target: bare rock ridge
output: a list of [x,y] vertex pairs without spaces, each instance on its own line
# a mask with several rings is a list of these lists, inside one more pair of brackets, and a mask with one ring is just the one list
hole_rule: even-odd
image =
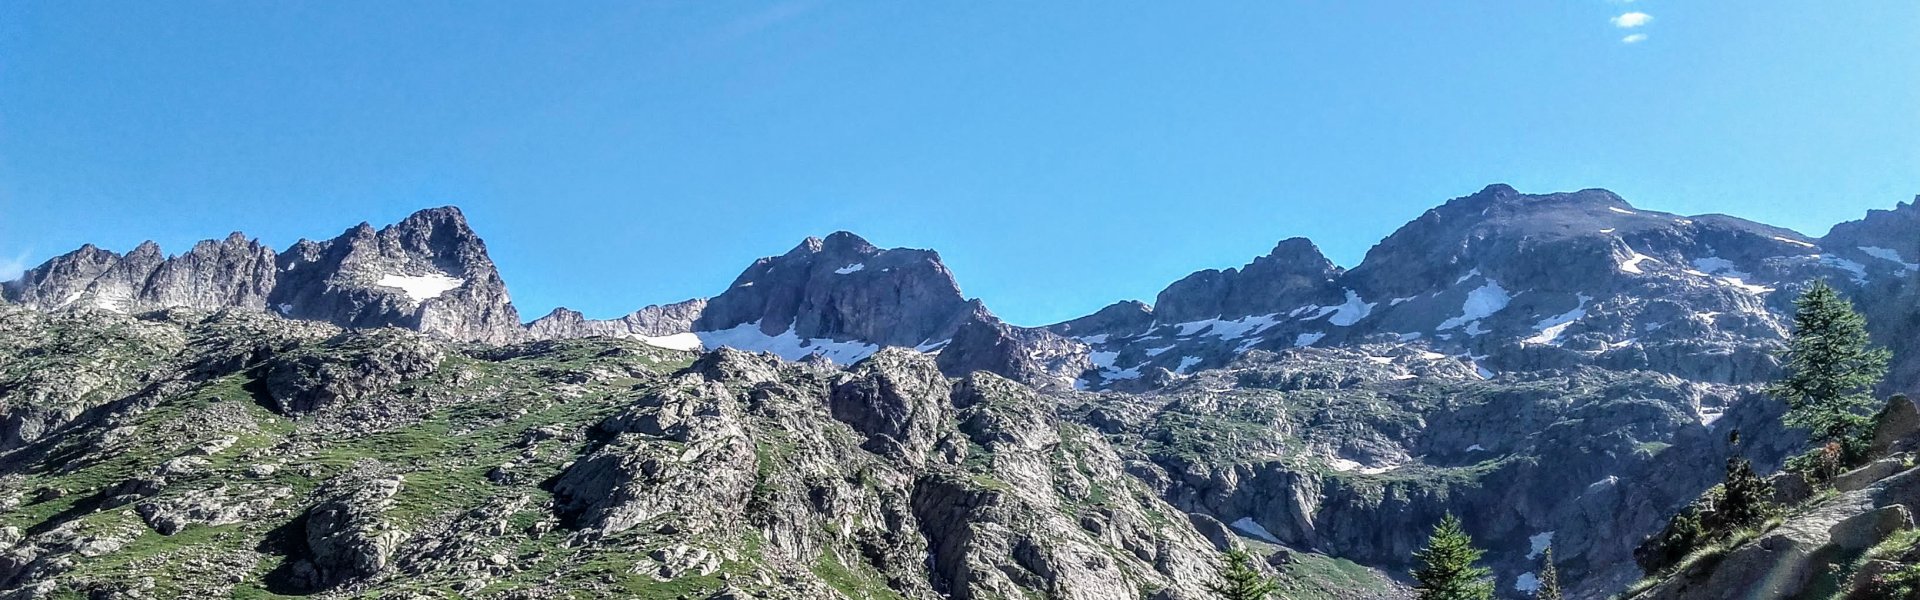
[[88,245],[28,271],[19,279],[0,286],[0,297],[41,310],[91,308],[115,312],[136,312],[168,308],[264,310],[297,319],[323,321],[350,328],[401,327],[459,340],[505,343],[524,336],[518,317],[482,240],[470,229],[458,208],[446,207],[420,211],[397,224],[376,231],[364,222],[328,242],[301,241],[280,254],[237,232],[222,241],[203,241],[183,255],[167,257],[150,241],[123,255]]
[[[1014,327],[965,294],[933,251],[881,248],[838,232],[755,262],[718,295],[597,321],[565,308],[521,326],[483,244],[454,209],[427,210],[382,230],[369,225],[277,252],[237,234],[171,257],[149,243],[123,255],[85,246],[0,287],[0,291],[0,597],[371,596],[809,598],[1205,598],[1219,550],[1245,548],[1283,577],[1289,598],[1403,599],[1411,554],[1443,513],[1463,517],[1504,599],[1525,599],[1549,543],[1569,598],[1604,599],[1642,578],[1635,549],[1722,477],[1726,456],[1739,452],[1766,474],[1806,446],[1759,385],[1772,375],[1794,294],[1814,279],[1833,282],[1868,314],[1875,338],[1895,351],[1888,391],[1912,390],[1920,360],[1920,212],[1907,203],[1837,227],[1822,239],[1720,215],[1680,216],[1639,209],[1602,189],[1530,196],[1499,184],[1435,207],[1381,241],[1361,264],[1342,270],[1305,239],[1286,239],[1247,265],[1185,276],[1148,304],[1129,300],[1047,328]],[[1913,521],[1920,408],[1894,401],[1874,438],[1879,460],[1757,542],[1649,588],[1650,598],[1702,598],[1781,572],[1810,585]]]
[[908,249],[881,250],[850,232],[837,232],[823,239],[809,238],[782,256],[759,259],[738,276],[727,290],[713,298],[694,325],[697,331],[717,331],[748,327],[772,337],[788,333],[806,339],[858,340],[885,346],[928,347],[948,338],[973,311],[953,277],[933,251]]
[[967,299],[935,251],[902,248],[881,249],[854,234],[839,231],[824,238],[808,238],[784,255],[760,258],[741,273],[726,290],[712,298],[644,308],[618,320],[585,320],[575,311],[561,309],[528,325],[536,339],[564,339],[603,335],[647,339],[666,347],[685,342],[688,335],[707,348],[725,347],[772,352],[793,361],[816,355],[848,365],[889,346],[940,352],[939,366],[952,377],[983,369],[1031,384],[1067,386],[1090,366],[1085,345],[1039,329],[1012,326],[1001,321],[976,299]]
[[[1920,297],[1910,282],[1920,268],[1920,210],[1908,202],[1835,227],[1824,239],[1722,215],[1682,216],[1639,209],[1605,189],[1534,195],[1496,184],[1427,211],[1383,240],[1352,270],[1335,266],[1306,238],[1289,238],[1241,268],[1202,270],[1170,284],[1150,305],[1124,301],[1078,319],[1042,328],[1013,327],[964,294],[935,251],[902,248],[882,249],[847,231],[804,241],[786,253],[757,260],[714,298],[647,307],[615,320],[593,320],[563,307],[522,327],[483,243],[454,207],[426,210],[382,230],[363,224],[325,242],[303,241],[279,254],[237,233],[170,258],[149,242],[124,255],[89,246],[55,258],[0,287],[4,299],[44,310],[84,306],[123,312],[172,307],[263,310],[355,328],[397,326],[461,340],[490,342],[610,336],[644,339],[672,348],[728,347],[767,351],[795,360],[817,355],[847,365],[887,346],[937,352],[950,376],[985,369],[1032,384],[1141,388],[1226,364],[1247,352],[1372,343],[1411,344],[1454,358],[1482,375],[1577,366],[1652,370],[1702,382],[1747,383],[1771,377],[1791,297],[1805,283],[1822,278],[1860,298],[1884,344],[1905,345],[1920,329],[1903,310]],[[1920,359],[1903,356],[1890,384],[1901,390],[1920,384]]]
[[[1083,379],[1088,387],[1136,386],[1145,381],[1221,366],[1249,351],[1372,343],[1417,344],[1469,364],[1484,375],[1585,365],[1659,371],[1695,381],[1739,384],[1765,380],[1778,368],[1774,358],[1795,293],[1810,281],[1824,279],[1851,293],[1869,309],[1898,295],[1920,270],[1920,212],[1908,204],[1839,226],[1824,240],[1724,215],[1682,216],[1638,209],[1604,189],[1533,196],[1497,184],[1430,210],[1375,245],[1357,267],[1342,272],[1304,240],[1288,240],[1242,269],[1200,271],[1167,287],[1153,307],[1119,304],[1048,329],[1091,344],[1096,368]],[[1905,321],[1888,317],[1879,323],[1890,328]]]
[[535,339],[565,339],[600,336],[609,337],[663,337],[692,331],[693,324],[707,305],[706,299],[693,299],[671,304],[646,306],[618,319],[604,320],[586,319],[582,313],[562,307],[555,309],[547,315],[528,324],[529,335]]

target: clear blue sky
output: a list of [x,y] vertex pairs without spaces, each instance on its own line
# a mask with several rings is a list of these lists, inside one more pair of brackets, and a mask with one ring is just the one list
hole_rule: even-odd
[[1287,236],[1311,236],[1337,262],[1351,267],[1375,241],[1433,204],[1502,181],[1532,192],[1608,187],[1641,207],[1683,213],[1726,212],[1814,233],[1920,192],[1920,1],[1477,0],[1469,2],[426,2],[88,2],[13,0],[0,4],[0,263],[36,263],[88,241],[123,251],[150,237],[172,251],[240,229],[281,248],[301,237],[327,238],[362,220],[387,224],[418,208],[457,203],[484,237],[527,318],[562,304],[605,318],[648,304],[716,294],[754,257],[784,252],[805,236],[852,229],[881,245],[938,248],[966,290],[1015,323],[1042,324],[1081,315],[1120,298],[1145,298],[1194,269],[1240,265]]

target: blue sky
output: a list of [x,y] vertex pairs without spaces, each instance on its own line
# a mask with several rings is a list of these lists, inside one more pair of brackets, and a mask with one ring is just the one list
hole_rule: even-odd
[[81,2],[17,0],[0,4],[0,272],[93,242],[120,251],[152,238],[171,251],[239,229],[281,248],[301,237],[328,238],[362,220],[382,225],[423,207],[457,203],[484,237],[527,319],[563,304],[600,317],[719,291],[755,257],[783,252],[806,236],[852,229],[880,245],[938,248],[967,291],[1016,324],[1042,324],[1082,315],[1120,298],[1149,299],[1166,284],[1198,268],[1238,266],[1288,236],[1311,236],[1337,262],[1351,267],[1377,239],[1436,203],[1502,181],[1535,193],[1605,186],[1644,208],[1682,213],[1726,212],[1820,235],[1832,224],[1920,195],[1920,2],[1477,0],[1473,2],[604,2]]

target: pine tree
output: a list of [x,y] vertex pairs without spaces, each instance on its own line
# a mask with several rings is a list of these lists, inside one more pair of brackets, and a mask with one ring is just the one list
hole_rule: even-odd
[[1782,421],[1789,426],[1808,429],[1816,441],[1823,444],[1837,442],[1851,452],[1856,451],[1870,422],[1874,403],[1871,392],[1884,376],[1890,355],[1885,349],[1870,347],[1864,319],[1850,303],[1824,282],[1817,282],[1796,300],[1792,335],[1785,353],[1784,378],[1768,387],[1768,392],[1786,402],[1790,408]]
[[1265,600],[1279,588],[1278,582],[1274,579],[1263,575],[1253,565],[1252,558],[1245,551],[1234,550],[1227,553],[1225,562],[1220,566],[1220,574],[1223,584],[1207,584],[1208,590],[1223,600]]
[[1539,586],[1535,594],[1535,600],[1563,600],[1558,580],[1557,569],[1554,563],[1552,546],[1549,544],[1544,550],[1540,572],[1538,578]]
[[1412,573],[1420,600],[1491,600],[1493,596],[1493,585],[1490,579],[1491,570],[1476,565],[1484,552],[1474,547],[1471,537],[1466,533],[1459,519],[1449,513],[1434,529],[1427,546],[1414,554],[1421,566]]
[[1772,503],[1773,490],[1771,485],[1755,473],[1750,462],[1743,458],[1735,456],[1728,459],[1726,479],[1722,485],[1723,492],[1719,504],[1715,509],[1715,520],[1719,528],[1729,532],[1742,528],[1759,526],[1775,513]]

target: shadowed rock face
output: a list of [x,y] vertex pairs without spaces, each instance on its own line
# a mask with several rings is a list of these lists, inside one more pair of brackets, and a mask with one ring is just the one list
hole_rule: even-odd
[[201,241],[185,254],[167,258],[156,244],[146,242],[124,256],[89,245],[53,259],[0,288],[7,300],[43,310],[91,308],[117,312],[137,312],[169,308],[269,310],[291,318],[322,321],[350,328],[401,327],[459,340],[505,343],[522,337],[517,315],[485,246],[455,207],[423,210],[392,226],[377,231],[364,223],[327,242],[301,241],[281,254],[237,232],[222,240]]
[[1259,257],[1241,269],[1199,271],[1172,284],[1157,296],[1154,313],[1159,319],[1169,322],[1186,322],[1225,316],[1240,316],[1280,312],[1308,304],[1336,305],[1342,300],[1342,294],[1336,281],[1342,272],[1306,238],[1291,238],[1281,241],[1267,256]]
[[1895,355],[1884,390],[1912,394],[1920,391],[1920,347],[1920,312],[1913,309],[1920,304],[1920,206],[1910,202],[1898,204],[1894,210],[1872,210],[1861,220],[1838,224],[1819,242],[1822,249],[1861,265],[1868,276],[1864,282],[1849,278],[1840,283],[1869,321],[1870,330],[1875,341],[1892,349]]
[[886,347],[939,351],[939,370],[953,377],[984,370],[1045,387],[1065,387],[1089,367],[1084,344],[1042,330],[1005,324],[977,300],[966,299],[936,252],[911,249],[880,249],[851,233],[841,232],[822,238],[809,238],[783,256],[762,258],[745,270],[726,291],[711,299],[648,307],[617,320],[586,320],[576,311],[559,309],[529,325],[529,334],[536,339],[565,339],[599,335],[647,339],[689,333],[707,348],[730,347],[752,351],[771,351],[795,361],[816,353],[842,363],[854,362]]
[[971,316],[971,307],[936,252],[910,249],[880,250],[854,234],[840,231],[823,239],[809,238],[783,256],[760,259],[742,273],[726,291],[711,299],[694,326],[697,331],[725,330],[753,323],[766,335],[793,334],[805,339],[858,340],[883,346],[916,347],[948,339],[959,324]]
[[377,231],[364,223],[327,242],[302,241],[280,256],[281,282],[269,300],[273,308],[291,317],[326,321],[349,327],[397,326],[458,339],[502,343],[521,336],[518,317],[481,239],[469,227],[457,208],[447,207],[421,211],[392,226]]

